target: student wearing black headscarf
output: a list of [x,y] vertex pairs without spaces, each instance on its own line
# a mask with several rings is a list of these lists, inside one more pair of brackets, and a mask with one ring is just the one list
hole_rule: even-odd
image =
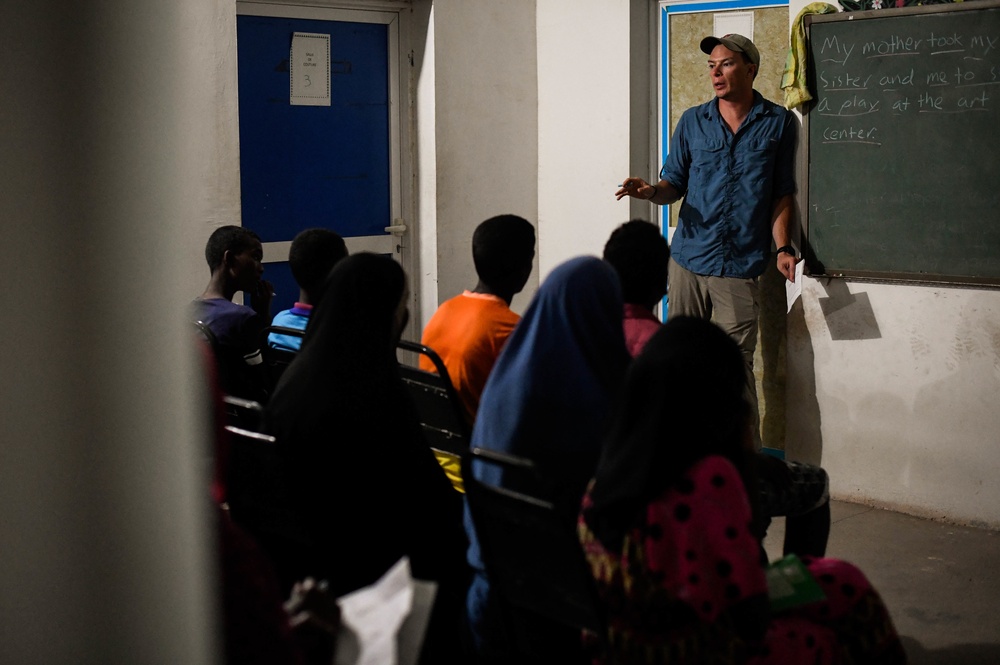
[[408,556],[414,578],[438,581],[438,600],[426,640],[434,642],[442,605],[452,602],[457,622],[460,590],[465,582],[464,550],[467,543],[462,528],[462,504],[423,437],[417,415],[400,379],[395,347],[407,318],[408,287],[404,270],[390,258],[363,252],[339,261],[327,279],[324,298],[313,313],[299,355],[285,372],[265,410],[266,429],[276,437],[291,510],[300,522],[305,544],[292,544],[276,557],[286,581],[311,576],[328,582],[332,593],[338,596],[373,583],[404,555]]

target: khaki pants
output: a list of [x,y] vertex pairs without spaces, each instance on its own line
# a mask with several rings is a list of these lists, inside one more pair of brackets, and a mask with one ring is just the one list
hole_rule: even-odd
[[757,278],[735,278],[697,275],[678,265],[671,257],[668,275],[668,319],[677,316],[686,316],[711,320],[726,332],[738,345],[744,356],[746,376],[746,399],[750,405],[753,418],[753,434],[755,449],[761,450],[759,411],[755,379],[753,371],[754,355],[757,343],[759,306],[758,297],[759,290]]

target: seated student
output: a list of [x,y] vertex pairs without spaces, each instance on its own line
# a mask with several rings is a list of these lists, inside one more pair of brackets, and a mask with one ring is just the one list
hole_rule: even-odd
[[[322,294],[322,287],[326,277],[337,262],[348,255],[348,250],[342,237],[333,231],[322,228],[309,228],[297,234],[293,240],[289,252],[289,266],[293,276],[300,288],[299,299],[291,309],[284,310],[275,315],[271,325],[301,330],[305,330],[314,305],[318,302]],[[271,332],[268,337],[268,345],[272,348],[295,352],[300,350],[302,338],[298,336],[288,335]]]
[[414,578],[437,581],[438,588],[423,651],[427,662],[447,662],[460,626],[462,596],[469,574],[463,558],[467,542],[461,524],[462,497],[454,491],[425,440],[414,407],[400,377],[395,347],[408,316],[408,288],[404,270],[389,257],[359,252],[339,261],[326,280],[324,295],[314,311],[297,360],[286,369],[264,411],[264,428],[277,438],[280,473],[289,489],[290,510],[303,527],[308,543],[280,552],[272,542],[272,555],[284,583],[309,577],[325,580],[336,597],[373,583],[403,556],[408,556]]
[[[259,237],[252,230],[230,225],[218,228],[211,234],[206,245],[205,254],[211,273],[210,280],[204,292],[193,304],[195,319],[203,323],[215,337],[219,359],[220,382],[224,393],[260,401],[266,400],[265,380],[259,346],[261,331],[271,323],[270,308],[273,291],[271,284],[261,279],[263,251]],[[239,290],[252,295],[252,308],[234,303],[232,299]]]
[[[421,342],[436,352],[444,363],[470,427],[475,419],[484,386],[498,356],[521,317],[509,308],[513,297],[522,290],[531,272],[535,243],[534,227],[520,216],[506,214],[487,219],[475,229],[472,241],[472,252],[478,278],[476,287],[446,301],[437,309],[423,332]],[[464,492],[460,458],[448,452],[435,450],[435,455],[457,491]],[[434,373],[436,369],[428,356],[420,355],[419,368]]]
[[[629,361],[621,325],[622,299],[617,277],[609,264],[595,257],[576,257],[556,267],[542,284],[502,352],[486,384],[472,435],[471,445],[528,458],[535,462],[547,494],[571,530],[575,523],[581,497],[597,463],[606,418]],[[466,511],[466,531],[470,539],[468,558],[475,574],[467,597],[467,616],[473,644],[480,658],[487,662],[509,662],[507,624],[499,615],[499,607],[481,556],[470,512]],[[565,652],[581,646],[578,633],[526,614],[515,619],[538,638],[533,640],[540,657],[553,656],[550,662],[569,663],[575,660]],[[492,484],[513,487],[514,481],[494,466],[476,463],[471,469],[476,477]]]
[[[784,552],[820,556],[824,555],[830,528],[830,513],[827,474],[822,468],[798,462],[784,461],[761,452],[754,457],[759,478],[761,507],[759,533],[763,537],[773,517],[787,516]],[[657,226],[641,220],[631,220],[613,231],[604,249],[604,258],[613,266],[621,281],[625,303],[624,329],[628,348],[633,357],[638,356],[648,341],[664,325],[652,315],[652,307],[666,292],[669,252],[666,242]]]
[[744,397],[744,361],[736,343],[717,326],[702,319],[676,317],[652,338],[630,368],[613,415],[599,465],[581,507],[579,534],[608,616],[607,651],[596,655],[595,663],[732,663],[736,664],[903,663],[907,661],[889,614],[876,591],[858,568],[840,560],[804,557],[804,562],[824,592],[825,599],[771,615],[765,572],[758,557],[759,543],[752,527],[755,470],[749,406]]
[[[435,351],[443,361],[470,423],[474,422],[483,388],[497,358],[520,317],[508,307],[514,296],[522,290],[531,272],[535,245],[535,230],[528,221],[515,215],[508,214],[487,219],[476,228],[472,240],[472,254],[478,278],[476,287],[450,299],[439,307],[424,329],[421,342]],[[429,371],[435,371],[433,364],[425,355],[420,357],[420,368]]]
[[667,242],[657,225],[640,219],[634,219],[623,224],[613,231],[604,247],[603,258],[611,264],[621,280],[624,303],[624,329],[626,344],[630,354],[635,357],[653,334],[659,330],[661,323],[653,314],[653,307],[666,295],[670,252]]

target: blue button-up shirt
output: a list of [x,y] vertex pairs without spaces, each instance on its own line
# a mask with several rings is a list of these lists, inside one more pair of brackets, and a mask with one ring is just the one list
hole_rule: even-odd
[[672,184],[684,197],[671,247],[671,255],[678,264],[695,274],[747,278],[757,277],[763,272],[770,253],[773,204],[780,198],[795,192],[794,171],[794,149],[798,124],[792,113],[765,99],[755,90],[753,107],[734,135],[719,114],[717,99],[689,109],[683,114],[671,139],[669,155],[660,172],[660,178]]

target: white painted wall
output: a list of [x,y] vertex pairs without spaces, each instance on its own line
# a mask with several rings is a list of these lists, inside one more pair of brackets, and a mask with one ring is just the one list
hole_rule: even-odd
[[[439,267],[437,246],[438,230],[435,223],[437,203],[436,96],[436,62],[434,48],[434,6],[429,2],[417,2],[414,7],[414,34],[419,34],[419,40],[413,44],[414,55],[415,125],[414,147],[416,154],[416,196],[415,209],[417,213],[416,235],[418,246],[419,285],[412,287],[419,295],[420,310],[415,317],[419,322],[419,331],[424,329],[440,302],[438,284]],[[419,338],[419,332],[413,331],[413,338]],[[454,275],[457,280],[462,275]]]
[[188,37],[194,43],[204,45],[213,56],[202,64],[203,74],[210,83],[204,111],[212,129],[204,149],[204,160],[196,167],[200,183],[197,216],[184,221],[187,232],[181,237],[184,261],[175,278],[192,298],[202,293],[211,275],[204,257],[205,243],[213,230],[224,225],[241,225],[239,146],[238,105],[236,36],[236,8],[233,0],[214,0],[207,11],[209,19],[199,24]]
[[[1000,290],[891,285],[836,281],[828,284],[806,277],[801,301],[789,316],[787,449],[790,456],[821,463],[830,474],[832,494],[839,498],[930,516],[1000,528]],[[789,9],[791,19],[808,3],[794,0]]]
[[[477,279],[471,255],[471,238],[476,225],[491,216],[508,213],[520,215],[538,226],[537,179],[537,96],[534,0],[506,0],[502,3],[485,0],[435,0],[427,49],[421,74],[417,112],[422,130],[429,129],[425,114],[433,114],[434,171],[418,175],[418,190],[425,205],[421,209],[421,241],[434,243],[434,247],[421,246],[420,252],[425,266],[437,264],[437,298],[423,301],[421,319],[426,321],[438,303],[475,286]],[[514,299],[514,310],[523,309],[538,280],[532,277],[525,292]],[[429,99],[425,76],[431,76],[434,98]],[[428,3],[417,0],[418,13]],[[418,143],[427,146],[425,136]]]
[[832,489],[836,497],[898,509],[915,514],[996,526],[1000,521],[1000,408],[1000,293],[990,290],[832,282],[806,279],[801,305],[797,305],[789,327],[789,454],[820,461],[830,474]]
[[613,196],[623,178],[631,174],[630,149],[630,114],[648,115],[649,108],[630,108],[630,0],[582,0],[569,4],[562,0],[538,0],[538,141],[539,163],[537,182],[540,220],[539,267],[542,278],[563,261],[583,253],[600,256],[610,231],[630,218],[628,201],[617,202]]

